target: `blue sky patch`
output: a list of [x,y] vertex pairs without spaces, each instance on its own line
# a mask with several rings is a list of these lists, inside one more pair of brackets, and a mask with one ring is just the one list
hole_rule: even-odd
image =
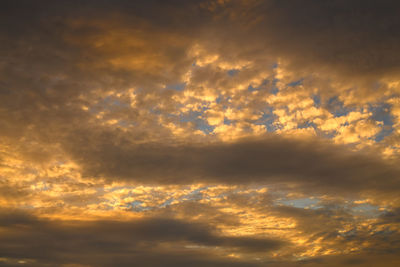
[[231,69],[227,71],[227,74],[231,77],[235,76],[241,71],[238,69]]
[[339,117],[344,116],[351,112],[353,109],[346,107],[345,107],[343,102],[336,96],[331,98],[330,98],[327,103],[327,108],[335,117]]
[[169,89],[179,91],[183,91],[185,89],[186,85],[185,81],[184,83],[170,84],[165,87],[165,89]]
[[385,137],[391,135],[393,131],[394,118],[391,114],[391,107],[389,104],[385,103],[378,103],[380,104],[370,105],[369,108],[369,112],[373,112],[372,113],[371,119],[378,121],[383,122],[383,126],[381,130],[375,137],[375,141],[378,142],[382,141]]
[[321,106],[321,99],[319,95],[314,94],[313,96],[312,94],[313,103],[314,101],[314,106],[318,108]]
[[307,198],[291,199],[283,198],[278,200],[277,199],[276,203],[281,205],[292,206],[298,208],[317,208],[316,204],[320,201],[319,200],[312,198]]
[[300,85],[302,85],[304,79],[303,78],[296,81],[291,82],[286,85],[289,87],[294,87]]
[[376,217],[383,213],[384,212],[380,211],[378,206],[373,205],[366,203],[362,203],[364,204],[361,204],[351,207],[351,211],[357,215],[361,215],[369,217]]

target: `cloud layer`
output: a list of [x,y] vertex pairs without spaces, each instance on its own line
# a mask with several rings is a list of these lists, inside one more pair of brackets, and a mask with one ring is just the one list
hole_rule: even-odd
[[197,0],[193,1],[3,1],[0,15],[0,266],[129,266],[133,264],[147,266],[363,266],[399,266],[399,216],[400,82],[400,40],[398,34],[400,5],[395,1],[274,1]]

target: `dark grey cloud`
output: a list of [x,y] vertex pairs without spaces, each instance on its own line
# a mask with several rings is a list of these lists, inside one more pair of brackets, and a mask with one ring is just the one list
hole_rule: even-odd
[[308,259],[300,260],[296,262],[286,262],[272,263],[268,266],[277,267],[313,267],[320,266],[333,267],[338,266],[361,267],[368,266],[375,267],[384,266],[391,267],[395,267],[400,263],[399,258],[396,254],[392,253],[386,253],[382,254],[378,253],[353,253],[348,255],[331,255],[312,258]]
[[399,170],[395,164],[381,159],[376,155],[366,152],[355,152],[344,146],[335,145],[315,139],[307,140],[292,140],[274,136],[264,138],[240,140],[234,143],[213,143],[206,145],[184,144],[180,145],[160,143],[134,145],[127,140],[105,133],[80,139],[73,137],[66,144],[65,148],[82,167],[85,174],[89,176],[101,177],[107,179],[120,179],[152,184],[189,184],[195,182],[202,182],[236,184],[263,183],[289,183],[293,185],[299,185],[303,189],[316,190],[320,192],[340,194],[366,192],[364,191],[394,193],[399,190]]
[[[109,27],[100,27],[93,22],[106,21],[119,21],[124,28],[134,32],[141,29],[153,30],[154,34],[149,40],[157,40],[155,34],[166,33],[174,34],[193,40],[188,42],[181,39],[177,48],[169,47],[166,39],[164,46],[156,46],[160,52],[170,54],[178,68],[185,54],[185,47],[197,42],[210,41],[208,48],[220,50],[222,57],[241,58],[249,57],[252,59],[269,54],[276,58],[280,57],[291,62],[296,68],[334,72],[347,77],[354,76],[371,80],[388,75],[397,75],[399,71],[398,49],[400,40],[396,33],[400,23],[397,15],[400,9],[398,2],[393,0],[375,1],[350,1],[338,0],[326,2],[314,0],[299,1],[231,1],[219,6],[211,1],[158,1],[134,2],[128,1],[70,1],[66,3],[47,1],[34,2],[30,1],[4,1],[2,12],[2,33],[4,52],[15,51],[15,44],[19,44],[19,53],[9,56],[27,56],[46,60],[47,64],[56,64],[52,57],[42,57],[48,54],[53,56],[55,51],[59,51],[59,55],[78,52],[81,57],[64,57],[65,61],[71,63],[95,61],[93,48],[83,46],[87,37],[94,37],[116,27],[110,23]],[[136,70],[136,73],[128,73],[138,79],[157,77]],[[80,43],[67,44],[63,38],[71,34],[80,39]],[[67,21],[85,19],[88,23],[84,23],[75,28],[70,28]],[[132,47],[129,53],[134,55],[137,51]],[[120,48],[121,56],[128,51]],[[40,44],[41,50],[35,48],[35,44]]]
[[[123,266],[140,263],[150,266],[173,266],[187,264],[198,266],[205,264],[212,266],[243,266],[239,261],[231,261],[218,256],[212,252],[215,247],[228,251],[254,253],[267,253],[285,246],[287,241],[255,237],[234,237],[221,235],[216,229],[205,224],[162,218],[150,218],[122,221],[65,221],[41,219],[20,211],[2,210],[0,217],[0,225],[5,231],[0,238],[0,256],[5,258],[34,260],[40,266],[55,264],[88,264],[96,266]],[[189,245],[201,246],[196,249],[185,247]],[[209,247],[208,252],[204,250],[204,246]]]
[[[0,213],[0,228],[3,233],[0,238],[0,254],[3,266],[15,266],[21,259],[31,266],[50,266],[66,264],[84,264],[92,266],[129,266],[136,264],[151,266],[306,266],[365,266],[366,262],[373,266],[395,266],[398,261],[398,235],[396,231],[389,232],[388,230],[378,232],[373,229],[377,224],[363,227],[357,226],[357,221],[353,221],[354,229],[339,233],[344,223],[348,223],[353,219],[344,210],[324,208],[317,210],[310,210],[281,206],[272,209],[270,214],[293,219],[300,225],[295,231],[301,231],[310,244],[317,242],[323,246],[329,244],[331,248],[341,251],[349,247],[359,248],[358,252],[347,255],[336,255],[315,257],[303,259],[272,259],[265,258],[261,261],[255,261],[251,256],[236,261],[225,256],[231,252],[252,255],[265,255],[276,250],[297,252],[297,248],[284,240],[268,239],[255,236],[247,237],[238,237],[224,236],[213,226],[201,222],[155,217],[119,221],[111,220],[89,221],[68,221],[43,219],[21,210],[2,209]],[[387,224],[387,230],[394,226],[392,222],[382,219],[381,223]],[[368,243],[368,247],[361,245]]]
[[[261,50],[274,52],[284,59],[290,61],[296,71],[303,69],[318,72],[333,72],[348,78],[374,79],[388,75],[397,75],[399,71],[398,49],[400,40],[396,33],[400,23],[397,15],[400,9],[398,1],[350,1],[338,0],[326,2],[326,1],[309,0],[305,1],[233,1],[215,12],[225,14],[217,20],[222,24],[221,28],[229,28],[223,35],[231,43],[225,49],[232,48],[233,54],[225,53],[229,56],[246,55],[251,49],[256,47]],[[236,53],[237,45],[243,47],[242,53]],[[229,27],[223,25],[226,19],[231,23]],[[245,38],[240,39],[241,33]]]

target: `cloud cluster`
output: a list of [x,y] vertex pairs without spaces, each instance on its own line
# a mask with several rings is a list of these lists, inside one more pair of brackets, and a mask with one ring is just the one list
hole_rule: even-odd
[[147,266],[353,266],[398,266],[398,261],[400,171],[398,166],[400,147],[400,74],[399,3],[395,1],[343,1],[211,0],[175,1],[44,1],[3,1],[0,18],[0,265],[11,266],[129,266],[133,264]]

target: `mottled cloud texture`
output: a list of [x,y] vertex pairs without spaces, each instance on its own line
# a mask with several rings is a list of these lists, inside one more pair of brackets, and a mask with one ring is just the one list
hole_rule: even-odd
[[0,266],[275,266],[400,266],[400,238],[400,49],[400,4],[396,1],[330,1],[308,0],[299,1],[217,0],[180,1],[5,1],[1,2],[0,15]]

